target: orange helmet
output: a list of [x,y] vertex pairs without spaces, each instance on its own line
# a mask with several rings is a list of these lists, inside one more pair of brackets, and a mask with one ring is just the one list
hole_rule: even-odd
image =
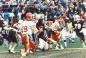
[[26,19],[29,19],[27,20],[32,19],[33,15],[32,17],[32,13],[26,13]]

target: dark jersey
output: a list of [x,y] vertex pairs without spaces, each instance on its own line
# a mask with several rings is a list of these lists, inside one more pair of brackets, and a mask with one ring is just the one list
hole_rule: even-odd
[[74,25],[74,29],[77,35],[81,40],[85,41],[84,36],[84,34],[80,32],[82,30],[83,26],[83,23],[85,23],[81,21],[77,22],[77,21],[73,23]]
[[79,21],[80,22],[76,21],[74,22],[73,23],[74,30],[78,32],[81,31],[82,27],[83,29],[83,23],[85,22]]
[[44,40],[45,41],[47,41],[47,38],[45,32],[44,31],[42,32],[38,35],[38,38],[40,38]]

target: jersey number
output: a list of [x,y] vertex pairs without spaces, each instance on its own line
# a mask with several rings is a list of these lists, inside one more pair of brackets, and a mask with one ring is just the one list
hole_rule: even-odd
[[23,32],[27,32],[28,31],[28,27],[27,26],[23,26]]

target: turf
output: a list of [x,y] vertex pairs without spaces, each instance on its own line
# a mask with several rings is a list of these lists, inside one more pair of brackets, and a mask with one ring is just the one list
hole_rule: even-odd
[[[68,48],[66,48],[63,50],[57,51],[59,50],[52,50],[44,52],[41,51],[37,52],[36,52],[33,54],[28,55],[26,58],[86,58],[86,51],[85,53],[86,49],[85,48],[81,48],[81,44],[79,39],[75,39],[75,43],[69,43],[68,41]],[[23,49],[23,46],[21,42],[18,43],[18,48],[17,46],[16,51],[19,51],[15,54],[9,54],[7,50],[9,49],[5,46],[4,45],[0,46],[0,58],[19,58],[20,56],[20,52],[19,52],[22,47]]]
[[[39,51],[41,52],[36,52],[33,54],[28,55],[26,58],[86,58],[86,48],[79,48],[81,49],[76,48],[70,49],[72,48],[68,48],[63,50],[57,51],[51,51],[43,52]],[[0,58],[19,58],[20,56],[19,52],[15,54],[10,54],[7,52],[3,53],[0,53]]]

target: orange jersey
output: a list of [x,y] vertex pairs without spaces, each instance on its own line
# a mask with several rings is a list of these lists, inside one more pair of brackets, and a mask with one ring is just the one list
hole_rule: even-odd
[[52,39],[59,42],[61,38],[60,32],[59,34],[54,34],[52,35]]

